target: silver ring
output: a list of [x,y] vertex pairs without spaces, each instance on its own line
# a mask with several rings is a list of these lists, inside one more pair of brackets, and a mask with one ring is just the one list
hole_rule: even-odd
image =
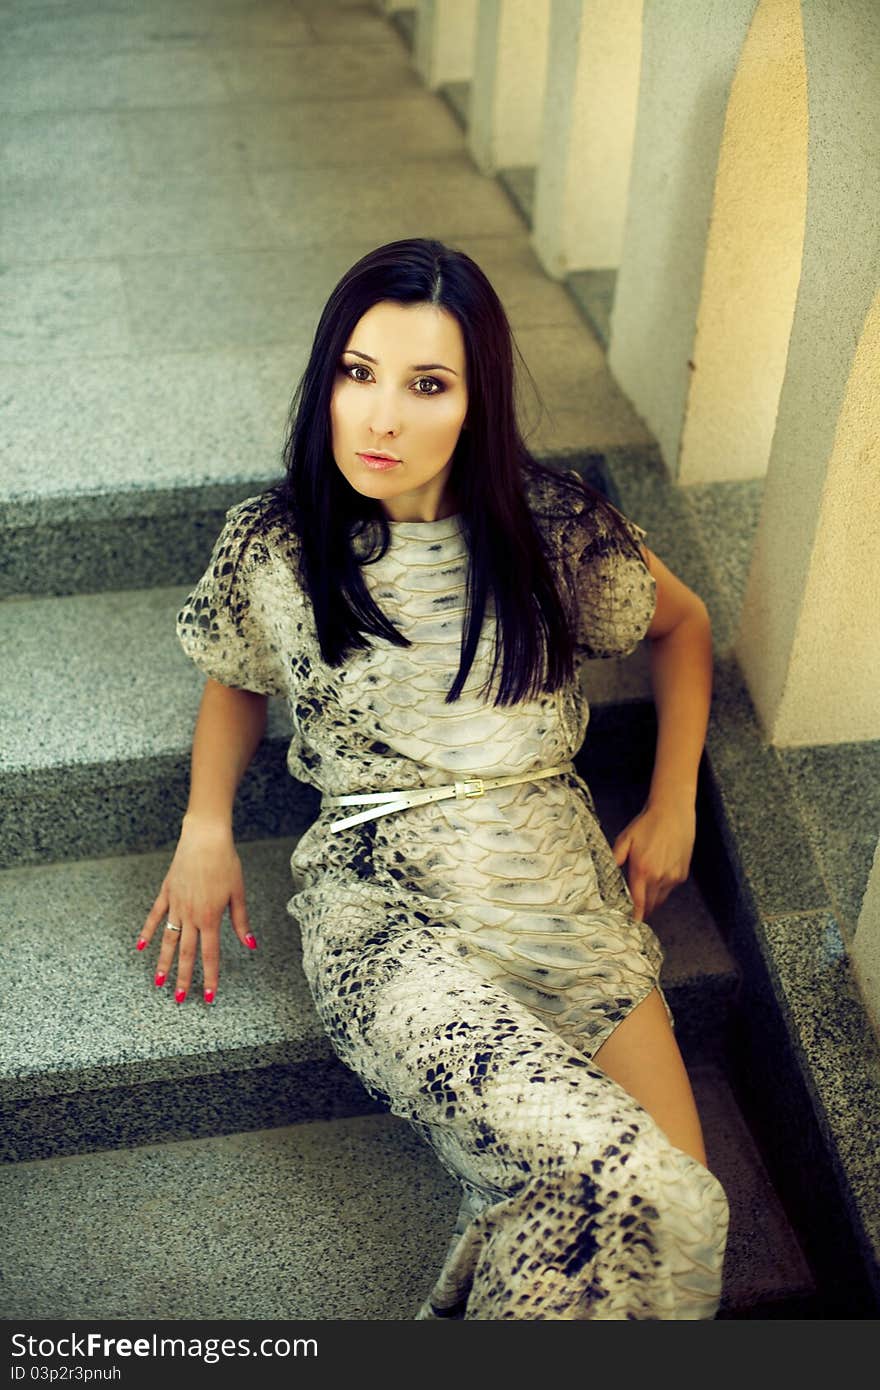
[[168,920],[165,925],[165,929],[178,933],[182,932],[182,927],[174,925]]

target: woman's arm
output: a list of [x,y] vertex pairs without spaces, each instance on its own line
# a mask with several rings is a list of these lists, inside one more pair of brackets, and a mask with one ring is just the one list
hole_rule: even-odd
[[233,842],[232,813],[237,787],[266,729],[268,699],[265,695],[228,687],[208,677],[203,693],[193,739],[189,801],[174,858],[139,936],[138,949],[143,949],[165,918],[181,929],[180,933],[162,929],[155,984],[164,984],[179,944],[175,999],[182,1003],[190,987],[197,951],[200,944],[205,999],[212,1002],[219,980],[220,927],[227,905],[233,930],[243,945],[253,950],[257,944],[250,930],[241,864]]
[[707,732],[712,686],[712,641],[710,619],[704,602],[650,552],[646,551],[647,563],[656,583],[657,607],[648,631],[652,685],[658,720],[658,734],[649,803],[695,804],[698,767]]
[[268,699],[265,695],[226,686],[208,677],[203,693],[193,739],[189,800],[183,823],[185,829],[189,824],[211,825],[232,832],[232,813],[237,788],[265,732],[268,710]]
[[658,723],[654,769],[644,810],[618,835],[613,848],[618,865],[628,862],[628,880],[636,917],[642,919],[651,913],[688,874],[696,830],[695,808],[698,770],[708,724],[712,682],[712,641],[709,617],[704,602],[669,570],[657,556],[643,547],[644,556],[656,583],[656,610],[647,634],[651,644],[651,676]]

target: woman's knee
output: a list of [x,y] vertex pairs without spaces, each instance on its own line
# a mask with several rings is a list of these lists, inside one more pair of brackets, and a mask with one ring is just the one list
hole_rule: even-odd
[[[593,1290],[605,1289],[607,1299],[599,1316],[619,1316],[617,1301],[630,1302],[624,1283],[637,1284],[641,1292],[631,1306],[645,1308],[635,1316],[703,1318],[714,1316],[720,1294],[729,1220],[727,1196],[716,1177],[688,1154],[671,1146],[665,1138],[637,1128],[628,1130],[591,1158],[568,1164],[553,1184],[562,1217],[552,1262],[568,1276],[586,1277]],[[626,1274],[619,1288],[614,1269]],[[538,1193],[535,1206],[540,1208],[547,1195]]]
[[654,988],[629,1014],[595,1053],[594,1061],[656,1120],[673,1145],[684,1150],[705,1166],[706,1155],[701,1123],[689,1077],[671,1026],[668,1008],[659,988]]
[[476,1219],[474,1229],[485,1267],[475,1308],[503,1287],[511,1301],[502,1313],[475,1311],[474,1316],[593,1318],[713,1318],[720,1297],[727,1228],[727,1203],[718,1181],[686,1153],[643,1141],[637,1127],[595,1152],[567,1156],[520,1181],[505,1199],[489,1205]]
[[729,1207],[725,1190],[715,1175],[687,1152],[674,1146],[647,1113],[633,1115],[601,1148],[579,1152],[574,1160],[564,1164],[563,1185],[589,1218],[601,1213],[603,1227],[611,1221],[619,1225],[622,1244],[645,1242],[652,1245],[663,1244],[667,1239],[697,1242],[724,1251],[729,1223]]

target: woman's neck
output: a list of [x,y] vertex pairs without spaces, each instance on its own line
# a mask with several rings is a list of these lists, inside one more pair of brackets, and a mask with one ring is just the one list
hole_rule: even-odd
[[456,498],[444,494],[434,505],[427,501],[420,505],[394,505],[380,504],[388,521],[392,523],[429,523],[443,520],[457,515],[460,511]]

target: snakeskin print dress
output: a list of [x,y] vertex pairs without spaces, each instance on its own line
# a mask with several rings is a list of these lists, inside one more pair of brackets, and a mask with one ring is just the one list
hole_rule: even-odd
[[[348,813],[324,804],[290,859],[296,889],[287,906],[302,932],[304,974],[334,1050],[372,1094],[414,1127],[462,1186],[462,1205],[444,1262],[421,1307],[400,1316],[482,1319],[706,1319],[717,1312],[728,1223],[727,1197],[714,1175],[668,1141],[647,1112],[590,1060],[618,1023],[658,985],[663,952],[650,926],[634,920],[627,886],[598,823],[588,788],[572,768],[556,777],[499,788],[473,800],[441,800],[331,832],[330,823]],[[223,683],[286,698],[295,730],[288,756],[290,774],[332,795],[446,785],[467,775],[487,778],[569,763],[583,742],[589,714],[579,679],[559,692],[500,708],[486,699],[495,630],[490,613],[461,699],[443,703],[458,664],[469,556],[460,518],[390,525],[391,547],[362,568],[375,601],[412,644],[404,649],[377,637],[336,669],[323,662],[289,530],[282,524],[241,545],[265,503],[265,493],[230,509],[207,570],[178,616],[179,641],[206,674]],[[645,634],[655,603],[654,581],[641,559],[616,537],[585,494],[579,510],[551,479],[529,482],[529,500],[549,557],[578,603],[578,661],[627,654]],[[356,542],[365,561],[372,545],[369,531]]]

